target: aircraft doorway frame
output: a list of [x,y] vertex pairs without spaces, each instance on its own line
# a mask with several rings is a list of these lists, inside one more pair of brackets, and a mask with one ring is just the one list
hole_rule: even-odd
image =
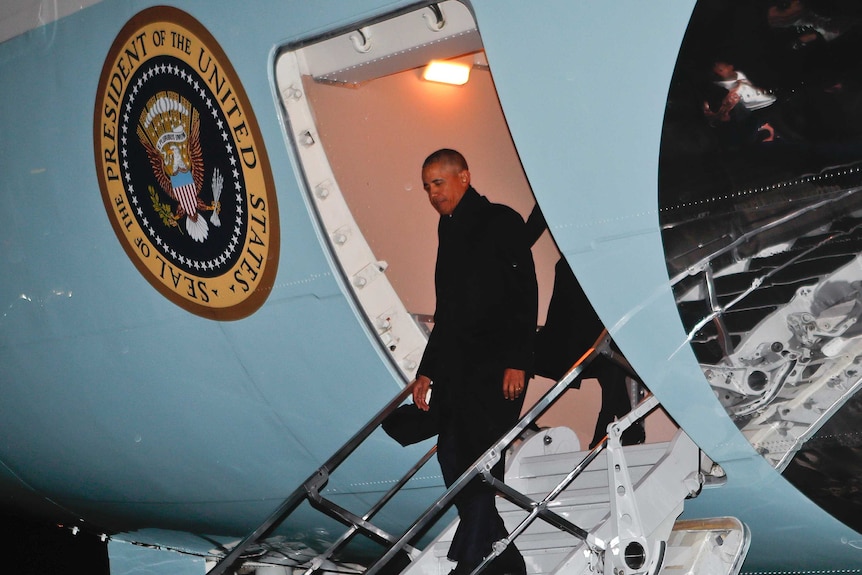
[[[468,5],[453,0],[393,13],[384,19],[358,24],[340,32],[286,46],[275,59],[275,79],[286,131],[304,179],[307,206],[314,215],[321,243],[328,247],[327,253],[334,270],[338,270],[343,291],[351,296],[355,312],[363,318],[368,331],[406,383],[413,379],[426,343],[433,300],[433,266],[436,243],[436,214],[432,213],[418,178],[422,158],[435,148],[427,149],[429,136],[421,128],[412,132],[407,124],[419,114],[431,113],[421,104],[421,97],[435,98],[437,103],[459,107],[471,88],[433,86],[419,78],[419,72],[431,59],[455,59],[468,62],[479,82],[491,87],[492,96],[479,90],[475,107],[495,110],[505,134],[492,136],[508,147],[513,161],[506,162],[506,170],[516,169],[522,182],[507,194],[518,194],[521,206],[514,206],[526,217],[535,201],[519,162],[494,89],[477,26]],[[361,186],[342,181],[346,165],[365,152],[357,147],[337,155],[334,128],[327,133],[326,119],[314,97],[325,89],[346,98],[390,81],[399,75],[417,91],[426,90],[415,104],[418,110],[410,120],[395,115],[375,121],[401,125],[398,129],[409,132],[410,143],[420,149],[406,161],[408,173],[399,177],[397,194],[389,190],[392,183],[382,169],[366,178]],[[396,274],[421,267],[431,297],[417,303],[408,289],[388,277],[389,262],[381,260],[374,251],[391,256],[388,244],[400,242],[407,234],[391,234],[387,243],[367,236],[375,228],[404,222],[405,217],[422,221],[421,241],[429,247],[419,256],[412,254],[409,259],[394,262]],[[387,216],[376,214],[360,223],[362,204],[381,201],[401,202],[409,196],[410,200]],[[377,154],[392,154],[391,142],[374,141],[376,126],[369,122],[362,126],[365,147],[375,149]],[[452,129],[444,137],[449,144],[436,147],[459,147],[469,131]],[[492,200],[512,205],[512,201],[490,188]],[[541,244],[554,252],[549,261],[559,256],[549,237]],[[364,195],[360,187],[374,187],[375,199]],[[419,311],[413,314],[405,307],[405,292],[410,305]],[[514,179],[502,170],[501,178]]]

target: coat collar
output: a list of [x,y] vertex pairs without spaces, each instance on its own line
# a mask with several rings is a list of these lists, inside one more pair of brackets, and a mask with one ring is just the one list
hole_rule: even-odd
[[444,217],[444,219],[449,219],[456,220],[463,219],[478,210],[483,203],[484,198],[470,185],[456,207],[448,218]]

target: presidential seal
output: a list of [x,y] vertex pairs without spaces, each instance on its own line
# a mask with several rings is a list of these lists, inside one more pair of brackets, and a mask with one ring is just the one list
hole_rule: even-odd
[[202,25],[185,12],[167,7],[155,7],[139,13],[127,23],[116,38],[103,66],[95,107],[94,122],[95,158],[103,202],[115,233],[126,252],[141,274],[167,298],[192,313],[218,320],[240,319],[260,308],[271,290],[278,262],[279,232],[276,200],[269,163],[251,106],[232,66],[218,44]]

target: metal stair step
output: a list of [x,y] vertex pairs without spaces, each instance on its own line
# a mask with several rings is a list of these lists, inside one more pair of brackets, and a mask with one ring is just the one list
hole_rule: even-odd
[[[664,558],[660,575],[735,575],[747,550],[748,538],[744,527],[735,519],[675,521],[682,509],[684,497],[693,492],[692,482],[699,484],[695,476],[699,467],[698,450],[688,437],[679,432],[672,442],[625,447],[624,465],[631,479],[632,496],[637,500],[643,534],[657,538],[648,553],[654,562]],[[590,541],[608,543],[617,535],[618,523],[612,519],[607,454],[599,454],[576,480],[553,501],[546,507],[591,535]],[[524,557],[529,575],[584,575],[595,572],[595,561],[610,560],[605,554],[584,553],[586,542],[536,517],[513,542]],[[526,440],[520,453],[514,453],[507,471],[506,483],[535,501],[540,501],[589,453],[573,450],[565,451],[557,441],[564,433],[551,438],[547,436],[534,436]],[[412,575],[447,575],[454,565],[446,556],[457,526],[456,518],[407,570]],[[509,532],[514,533],[528,516],[528,511],[499,495],[496,506]],[[561,453],[541,453],[545,450],[559,449]],[[621,452],[614,452],[620,462]]]

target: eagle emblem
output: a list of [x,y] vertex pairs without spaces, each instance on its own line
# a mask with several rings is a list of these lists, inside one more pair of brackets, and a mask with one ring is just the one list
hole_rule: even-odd
[[137,130],[138,136],[147,153],[155,177],[163,192],[176,203],[176,211],[160,203],[155,192],[151,191],[154,207],[166,225],[179,227],[179,223],[185,218],[185,228],[191,238],[202,243],[208,238],[209,226],[201,212],[213,212],[209,222],[217,227],[221,225],[218,216],[220,209],[219,199],[222,179],[216,170],[213,180],[213,202],[208,204],[200,198],[205,176],[203,156],[200,139],[200,122],[197,110],[192,107],[187,99],[174,92],[162,91],[151,97],[141,112]]

